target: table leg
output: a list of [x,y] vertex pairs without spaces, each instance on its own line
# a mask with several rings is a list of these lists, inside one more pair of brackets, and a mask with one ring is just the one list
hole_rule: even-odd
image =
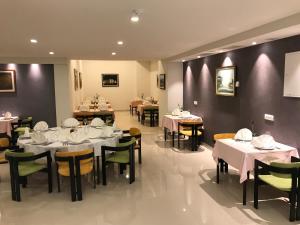
[[164,127],[164,139],[166,143],[167,137],[167,129],[168,128]]
[[218,185],[219,183],[219,171],[220,173],[219,168],[219,158],[217,161],[217,172],[216,181]]
[[248,181],[250,172],[248,170],[247,175],[247,180],[246,179],[243,183],[243,205],[246,205],[247,197],[247,181]]
[[172,135],[172,147],[174,147],[174,142],[175,136],[175,132],[173,130]]
[[97,184],[100,184],[100,157],[98,156],[96,156],[97,166]]

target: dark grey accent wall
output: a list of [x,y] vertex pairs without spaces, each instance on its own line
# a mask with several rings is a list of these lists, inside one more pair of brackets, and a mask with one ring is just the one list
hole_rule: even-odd
[[[205,130],[204,141],[212,145],[212,138],[214,133],[227,132],[235,132],[239,129],[244,127],[251,128],[251,121],[254,121],[255,132],[259,134],[269,132],[274,136],[277,141],[291,145],[296,147],[300,147],[300,98],[295,98],[283,97],[285,53],[300,51],[300,36],[292,37],[250,47],[190,61],[184,63],[183,72],[183,94],[184,108],[189,110],[196,115],[200,115],[204,118]],[[224,62],[230,60],[237,68],[237,79],[240,83],[240,87],[236,88],[236,97],[215,96],[215,78],[216,68],[221,67]],[[275,122],[268,122],[264,120],[264,113],[275,115]],[[194,100],[198,100],[198,106],[193,105]]]
[[0,64],[0,69],[12,69],[16,71],[16,93],[0,93],[0,112],[1,114],[7,111],[13,112],[13,115],[17,115],[21,117],[33,116],[34,121],[38,121],[43,120],[47,122],[50,126],[55,126],[56,124],[55,90],[54,81],[54,65],[30,64]]

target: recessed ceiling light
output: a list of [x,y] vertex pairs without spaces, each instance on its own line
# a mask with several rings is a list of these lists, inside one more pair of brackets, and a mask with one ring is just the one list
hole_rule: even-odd
[[198,57],[197,55],[197,58],[201,58],[200,54]]
[[220,50],[217,52],[222,53],[224,52],[224,50]]
[[54,55],[55,53],[52,51],[49,52],[50,55]]
[[131,18],[131,22],[136,23],[138,22],[140,18],[139,17],[137,10],[133,10]]
[[256,42],[252,42],[252,45],[256,45],[258,43]]
[[30,42],[33,43],[37,43],[39,42],[35,39],[31,39]]
[[117,44],[119,45],[123,45],[125,43],[122,41],[118,41]]
[[183,58],[182,62],[186,62],[185,61]]
[[116,55],[116,52],[112,52],[112,55]]

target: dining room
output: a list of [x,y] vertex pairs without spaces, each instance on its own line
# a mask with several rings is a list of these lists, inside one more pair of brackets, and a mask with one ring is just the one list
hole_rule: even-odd
[[[4,21],[0,43],[0,225],[71,224],[135,225],[146,224],[196,224],[298,224],[300,220],[300,139],[299,91],[300,55],[300,1],[259,1],[243,2],[232,0],[226,3],[215,0],[209,2],[139,1],[126,2],[102,1],[74,2],[67,0],[59,4],[46,0],[42,5],[30,0],[22,3],[5,2],[0,17]],[[8,18],[13,9],[16,13],[14,20]]]

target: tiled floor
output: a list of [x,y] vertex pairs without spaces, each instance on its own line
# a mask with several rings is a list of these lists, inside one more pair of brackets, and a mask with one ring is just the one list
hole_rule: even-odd
[[227,224],[233,225],[240,224],[297,224],[288,222],[289,204],[277,198],[283,194],[266,187],[262,188],[261,198],[273,200],[260,202],[260,210],[254,210],[252,202],[252,182],[249,186],[247,207],[242,205],[242,187],[239,183],[239,178],[234,170],[230,169],[230,174],[221,177],[220,185],[215,183],[215,164],[211,156],[211,150],[204,148],[194,153],[187,151],[179,151],[170,147],[170,142],[164,143],[162,129],[141,126],[135,117],[130,116],[128,112],[119,112],[116,116],[119,127],[123,129],[134,126],[142,128],[143,138],[143,164],[136,167],[136,181],[129,186],[125,177],[118,175],[117,168],[109,174],[107,187],[100,185],[94,190],[85,178],[83,196],[84,200],[80,202],[70,202],[68,180],[64,180],[62,192],[58,193],[55,185],[53,194],[47,194],[46,176],[42,174],[32,176],[29,180],[28,188],[22,190],[23,201],[19,203],[11,201],[8,165],[0,165],[0,225],[124,225],[128,224],[139,225],[187,225],[206,224],[210,225]]

